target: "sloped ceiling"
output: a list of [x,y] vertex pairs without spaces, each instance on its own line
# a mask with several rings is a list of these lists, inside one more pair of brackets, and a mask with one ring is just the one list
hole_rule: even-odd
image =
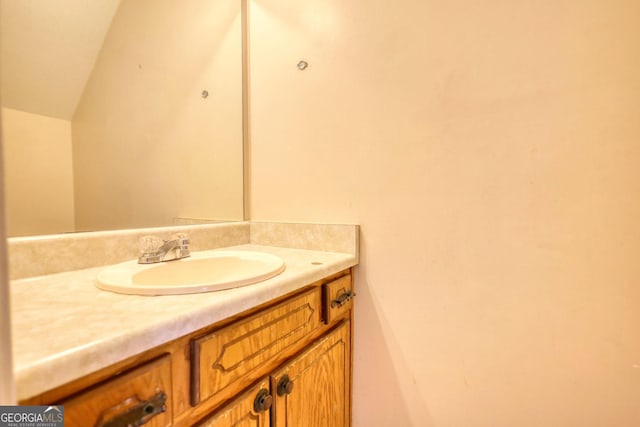
[[76,108],[112,20],[117,10],[121,0],[0,0],[0,49],[2,105],[6,107],[52,117],[70,120]]

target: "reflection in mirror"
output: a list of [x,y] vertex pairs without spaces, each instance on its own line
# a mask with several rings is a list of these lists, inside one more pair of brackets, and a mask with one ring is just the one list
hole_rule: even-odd
[[5,162],[6,220],[10,236],[146,227],[186,223],[243,220],[242,121],[242,27],[240,0],[1,0],[0,9],[2,125]]

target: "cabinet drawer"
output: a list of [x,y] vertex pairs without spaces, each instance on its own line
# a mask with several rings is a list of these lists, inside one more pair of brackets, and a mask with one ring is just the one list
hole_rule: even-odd
[[132,425],[137,421],[145,421],[145,426],[154,427],[167,427],[172,425],[171,388],[171,371],[170,356],[166,355],[106,382],[60,403],[64,406],[65,420],[65,426],[70,427]]
[[352,276],[348,274],[330,282],[324,285],[324,296],[325,320],[327,324],[331,323],[336,319],[352,308],[352,300],[355,295],[352,284]]
[[247,381],[257,379],[261,374],[259,367],[281,356],[285,350],[311,333],[321,323],[321,292],[319,288],[315,288],[248,318],[192,341],[192,405],[196,405],[239,380]]

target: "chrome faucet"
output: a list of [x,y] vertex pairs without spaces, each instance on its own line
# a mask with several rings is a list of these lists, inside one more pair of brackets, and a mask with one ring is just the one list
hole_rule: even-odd
[[190,256],[189,244],[189,240],[186,234],[176,234],[169,240],[164,240],[156,237],[150,236],[143,237],[140,242],[141,253],[138,259],[138,264],[145,264],[156,263],[184,258]]

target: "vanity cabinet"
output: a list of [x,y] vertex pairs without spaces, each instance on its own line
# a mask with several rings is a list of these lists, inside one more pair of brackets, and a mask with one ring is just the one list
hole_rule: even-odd
[[65,426],[117,427],[133,425],[140,420],[150,427],[224,426],[279,427],[349,427],[351,423],[351,388],[352,274],[349,269],[308,285],[295,292],[170,342],[66,385],[19,403],[33,405],[61,404],[65,406]]

